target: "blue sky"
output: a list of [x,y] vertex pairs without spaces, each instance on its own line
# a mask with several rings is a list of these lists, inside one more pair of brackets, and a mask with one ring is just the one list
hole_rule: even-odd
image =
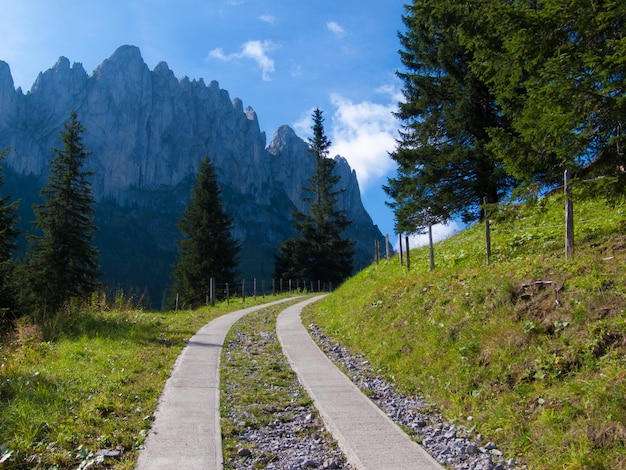
[[269,142],[279,125],[290,124],[303,139],[309,136],[312,110],[317,107],[324,111],[326,133],[334,145],[330,153],[343,155],[357,173],[364,205],[383,234],[389,233],[393,240],[393,213],[385,204],[386,196],[381,188],[394,173],[395,165],[387,154],[394,149],[399,124],[392,115],[400,98],[401,85],[394,73],[400,69],[398,31],[402,30],[403,0],[178,0],[18,0],[0,0],[0,59],[8,63],[16,86],[28,91],[39,73],[53,66],[61,55],[81,64],[89,74],[120,46],[126,44],[138,46],[150,70],[164,60],[177,77],[187,76],[192,79],[217,80],[222,88],[255,110]]

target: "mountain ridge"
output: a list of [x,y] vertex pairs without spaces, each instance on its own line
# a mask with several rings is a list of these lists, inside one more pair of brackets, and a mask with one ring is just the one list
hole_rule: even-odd
[[[27,94],[15,89],[8,64],[0,60],[0,148],[11,147],[4,163],[17,178],[36,177],[43,184],[52,147],[58,147],[59,133],[71,110],[75,110],[86,131],[83,135],[85,146],[91,153],[86,162],[86,169],[93,171],[92,190],[98,205],[108,207],[97,212],[98,223],[106,229],[124,213],[127,221],[119,227],[136,224],[132,231],[144,232],[145,236],[136,235],[165,250],[157,291],[165,288],[164,276],[174,258],[175,248],[173,240],[180,237],[175,226],[185,204],[200,160],[208,154],[215,166],[227,208],[235,219],[235,235],[243,244],[241,276],[269,278],[277,245],[294,234],[291,224],[291,210],[306,210],[302,189],[315,164],[308,156],[307,144],[288,126],[279,126],[268,146],[266,135],[260,128],[256,112],[213,81],[207,85],[203,79],[178,78],[163,60],[151,72],[136,46],[121,46],[89,75],[80,64],[61,56],[52,68],[40,73]],[[372,261],[374,239],[384,239],[362,204],[356,174],[343,157],[335,156],[336,168],[340,178],[339,188],[345,191],[337,203],[354,222],[345,235],[357,241],[356,267],[360,268]],[[111,285],[111,265],[122,262],[114,246],[103,251],[104,280]],[[147,277],[140,283],[153,284]]]

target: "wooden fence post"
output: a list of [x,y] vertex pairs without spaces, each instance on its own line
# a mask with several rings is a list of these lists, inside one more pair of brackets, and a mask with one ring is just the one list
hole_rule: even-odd
[[226,299],[228,306],[230,302],[229,288],[229,284],[227,283],[225,284],[226,292]]
[[406,250],[406,260],[407,270],[410,270],[410,262],[409,237],[407,236],[405,236]]
[[571,197],[570,178],[569,170],[565,170],[564,177],[565,208],[565,222],[566,226],[565,249],[566,260],[567,259],[573,258],[574,250],[574,225],[573,206],[573,202]]
[[246,290],[245,287],[245,280],[246,279],[242,280],[242,302],[245,303]]
[[490,262],[491,250],[491,241],[490,230],[489,215],[487,205],[487,197],[483,198],[484,212],[485,227],[486,245],[486,260],[487,266]]
[[430,269],[431,271],[435,269],[434,250],[433,238],[432,233],[432,224],[428,224],[429,244],[429,251],[430,265]]
[[210,306],[215,306],[215,280],[212,276],[210,279],[210,284],[209,288],[210,292],[209,294],[210,298]]
[[402,242],[403,242],[401,233],[398,234],[399,240],[399,258],[401,267],[404,263],[403,262],[403,251]]
[[375,258],[376,264],[378,264],[380,260],[380,251],[379,240],[377,239],[375,239]]
[[389,261],[390,257],[390,251],[389,238],[389,234],[386,234],[385,237],[386,258],[387,261]]

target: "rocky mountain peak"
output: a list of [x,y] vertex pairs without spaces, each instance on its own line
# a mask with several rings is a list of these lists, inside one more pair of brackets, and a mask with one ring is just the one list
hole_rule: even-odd
[[165,77],[169,79],[171,77],[175,78],[174,72],[170,69],[167,63],[163,61],[160,61],[156,66],[153,72],[157,76]]
[[92,76],[96,80],[102,83],[101,87],[105,87],[109,89],[109,98],[113,99],[116,104],[120,103],[123,98],[135,98],[143,94],[151,88],[151,75],[148,67],[145,63],[138,48],[134,46],[121,46],[114,52],[112,56],[105,60],[97,67]]
[[[14,108],[17,97],[14,87],[14,83],[9,66],[6,62],[0,61],[0,109],[12,110]],[[6,124],[0,115],[0,126],[4,126]]]
[[61,56],[52,68],[44,72],[39,74],[32,87],[29,93],[33,95],[46,95],[61,87],[66,87],[72,95],[82,88],[87,79],[87,75],[81,63],[75,63],[70,68],[70,62],[68,58]]
[[[51,148],[58,147],[59,133],[71,110],[75,110],[86,131],[83,140],[91,155],[85,165],[93,171],[92,188],[98,207],[99,226],[106,236],[100,249],[107,264],[103,268],[107,282],[117,275],[114,282],[129,282],[120,266],[145,262],[159,267],[154,274],[147,274],[151,269],[139,266],[137,279],[168,278],[179,234],[176,225],[190,191],[200,160],[209,155],[215,167],[226,204],[234,219],[234,233],[243,246],[241,275],[269,278],[273,265],[273,256],[282,241],[293,235],[292,209],[305,210],[302,189],[314,168],[314,159],[310,158],[307,143],[286,125],[277,129],[268,148],[255,111],[238,98],[231,99],[227,90],[221,89],[218,82],[176,77],[165,61],[150,71],[136,46],[121,46],[88,76],[79,62],[72,65],[62,56],[52,68],[40,74],[30,92],[24,95],[15,91],[8,64],[0,61],[0,148],[12,147],[5,162],[16,175],[35,176],[40,182],[45,179]],[[355,263],[359,268],[371,260],[372,240],[382,236],[363,207],[355,174],[344,159],[339,157],[337,168],[345,194],[339,204],[348,211],[348,218],[356,221],[348,236],[357,240],[358,251]],[[121,246],[134,247],[127,254]],[[145,258],[138,257],[137,253],[147,253]],[[22,194],[12,194],[18,200]]]
[[14,83],[8,63],[0,60],[0,90],[7,90],[14,89]]
[[138,47],[129,45],[124,45],[117,48],[111,56],[103,61],[101,65],[96,68],[96,72],[108,69],[118,70],[121,69],[141,69],[146,65],[143,59],[140,51]]
[[284,153],[289,154],[295,152],[300,152],[306,148],[308,148],[305,142],[301,138],[297,136],[294,130],[289,125],[281,125],[275,132],[268,148],[268,151],[271,155],[278,156]]

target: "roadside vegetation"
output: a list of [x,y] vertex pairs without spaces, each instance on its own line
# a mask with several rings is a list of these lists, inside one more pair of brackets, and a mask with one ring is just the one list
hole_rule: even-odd
[[[189,338],[213,318],[242,307],[241,299],[211,307],[175,312],[147,312],[129,307],[120,296],[115,307],[95,305],[58,314],[45,328],[24,318],[20,319],[16,330],[0,339],[0,468],[96,468],[103,465],[120,469],[133,469],[139,450],[152,423],[152,416],[164,385],[178,356]],[[245,307],[266,302],[268,298],[247,297]],[[112,457],[105,457],[105,450],[111,451]]]
[[[626,203],[608,204],[606,198],[592,196],[602,190],[596,181],[574,189],[576,246],[573,259],[564,259],[563,196],[556,195],[528,204],[503,206],[491,213],[492,256],[489,266],[485,263],[483,225],[478,225],[435,245],[436,269],[429,271],[428,247],[412,250],[410,271],[395,258],[369,266],[305,313],[304,324],[316,323],[332,338],[366,357],[383,376],[396,383],[402,392],[424,395],[448,418],[473,427],[507,454],[517,456],[531,468],[626,469]],[[123,469],[133,468],[163,386],[187,339],[211,319],[241,307],[240,299],[213,308],[165,313],[147,312],[133,308],[121,298],[110,308],[95,301],[87,308],[74,307],[57,315],[43,327],[22,317],[13,333],[4,335],[0,349],[0,468],[83,468],[103,465]],[[259,332],[272,330],[274,317],[250,317],[262,323]],[[286,374],[283,370],[270,380],[282,381]],[[225,448],[230,455],[238,446],[234,442]],[[270,361],[264,368],[271,372],[278,367]],[[241,327],[256,328],[242,321]]]
[[479,433],[496,443],[508,455],[516,455],[532,469],[626,469],[626,203],[607,204],[599,182],[580,184],[574,194],[576,248],[573,259],[565,260],[564,249],[563,195],[555,195],[527,204],[502,206],[491,214],[492,255],[490,265],[486,265],[484,228],[481,223],[435,246],[436,268],[430,272],[428,247],[411,251],[411,271],[400,265],[398,257],[370,266],[342,285],[334,294],[306,310],[303,322],[318,324],[327,335],[358,353],[363,353],[376,369],[405,392],[424,395],[448,418],[476,428]]

